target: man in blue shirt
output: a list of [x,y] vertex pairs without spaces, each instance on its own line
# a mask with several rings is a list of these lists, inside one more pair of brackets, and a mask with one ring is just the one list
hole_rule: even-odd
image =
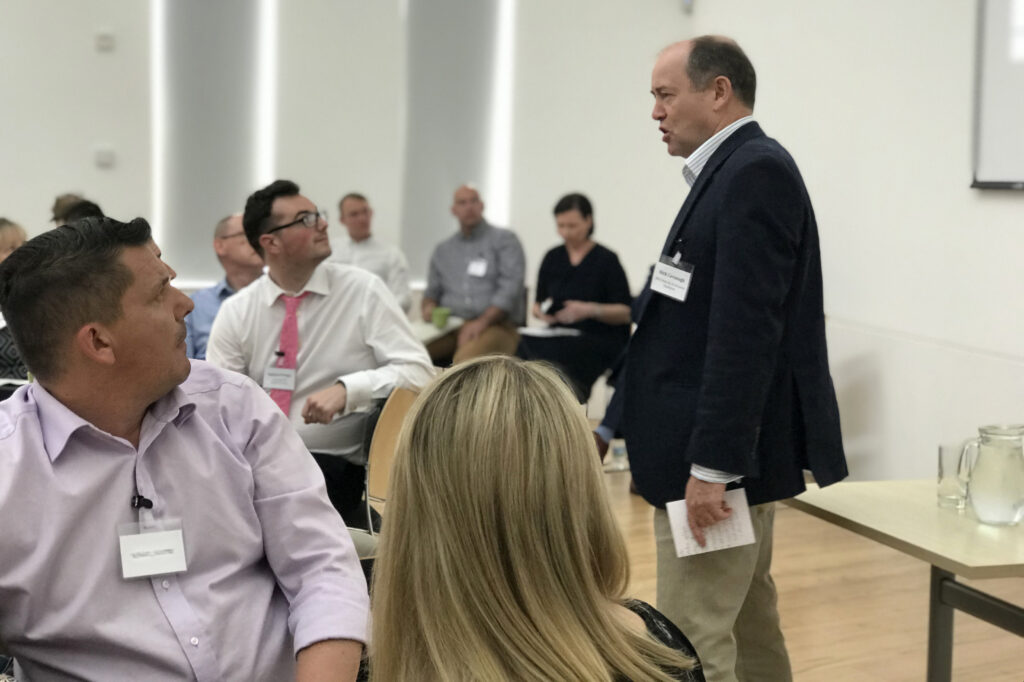
[[225,278],[211,287],[194,292],[191,297],[195,306],[193,312],[185,318],[187,329],[187,356],[196,359],[205,359],[207,342],[213,322],[223,301],[258,278],[263,272],[263,261],[250,245],[245,237],[241,214],[234,214],[219,221],[215,229],[213,247],[225,272]]

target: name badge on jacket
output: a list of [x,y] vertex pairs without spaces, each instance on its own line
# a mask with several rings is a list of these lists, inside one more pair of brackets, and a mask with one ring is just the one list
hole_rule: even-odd
[[677,253],[674,257],[661,256],[659,263],[655,264],[651,281],[651,290],[681,302],[685,301],[691,281],[694,266],[681,260],[681,254]]

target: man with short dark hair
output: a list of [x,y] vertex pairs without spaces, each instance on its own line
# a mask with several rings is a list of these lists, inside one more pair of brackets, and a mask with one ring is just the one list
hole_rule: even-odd
[[403,311],[408,310],[411,297],[408,275],[408,265],[405,257],[399,249],[379,241],[371,233],[373,211],[366,197],[360,193],[350,192],[342,197],[339,203],[339,223],[345,227],[346,234],[336,239],[332,237],[332,261],[358,267],[373,273],[382,279],[395,297]]
[[326,218],[292,181],[279,180],[249,196],[242,221],[250,244],[264,257],[268,273],[224,303],[211,329],[207,359],[216,365],[248,375],[262,384],[289,419],[324,473],[330,498],[349,526],[367,528],[366,508],[361,502],[365,478],[364,440],[368,414],[375,400],[385,398],[394,387],[417,389],[430,379],[434,371],[422,344],[416,339],[406,317],[380,278],[356,267],[326,262],[331,253]]
[[525,322],[525,256],[519,240],[511,230],[490,225],[483,217],[484,205],[476,188],[470,185],[461,185],[454,193],[451,211],[459,223],[459,232],[437,245],[430,260],[428,279],[421,306],[421,313],[424,321],[431,321],[433,309],[439,306],[449,308],[452,314],[466,320],[457,332],[432,342],[428,349],[435,363],[443,365],[491,353],[514,354],[519,340],[517,326]]
[[[723,37],[706,36],[669,46],[660,54],[652,74],[653,113],[670,155],[684,157],[683,177],[691,187],[638,303],[638,326],[629,346],[624,376],[624,425],[632,473],[640,493],[655,506],[655,529],[658,551],[658,607],[692,640],[710,681],[792,679],[770,574],[774,503],[804,491],[804,468],[824,487],[847,476],[837,404],[828,367],[818,235],[810,199],[794,160],[777,142],[767,137],[752,119],[756,82],[753,66],[736,43]],[[744,488],[756,539],[754,544],[676,558],[665,503],[685,498],[689,531],[700,545],[705,545],[705,531],[734,513],[723,497],[727,488]]]
[[214,320],[223,301],[255,280],[263,273],[263,261],[248,242],[242,223],[241,213],[222,218],[215,227],[213,244],[214,250],[226,276],[213,286],[194,292],[191,296],[195,306],[193,312],[186,318],[187,334],[187,353],[190,358],[205,359],[207,340]]
[[185,317],[192,308],[190,299],[170,284],[176,273],[163,262],[144,219],[124,223],[109,219],[90,219],[49,231],[30,241],[0,266],[0,307],[36,381],[0,404],[0,639],[26,679],[220,680],[225,679],[355,680],[367,625],[369,596],[350,538],[329,504],[321,476],[292,428],[260,388],[245,378],[185,357]]

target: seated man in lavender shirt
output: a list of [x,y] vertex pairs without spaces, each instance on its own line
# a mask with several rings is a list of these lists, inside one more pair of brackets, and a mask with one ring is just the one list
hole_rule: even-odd
[[367,588],[349,536],[327,497],[322,476],[286,418],[266,394],[249,379],[185,357],[185,318],[193,303],[169,283],[176,273],[162,261],[143,218],[124,223],[105,218],[84,220],[37,236],[0,265],[0,308],[37,383],[23,386],[0,407],[0,649],[13,655],[25,680],[94,680],[355,680],[366,635],[368,612]]

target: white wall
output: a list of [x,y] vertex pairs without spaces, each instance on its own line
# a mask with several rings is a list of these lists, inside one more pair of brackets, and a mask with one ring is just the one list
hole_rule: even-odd
[[368,196],[375,213],[373,230],[382,241],[398,243],[402,183],[404,71],[404,28],[397,1],[333,0],[281,0],[279,12],[279,104],[277,162],[278,176],[297,181],[305,195],[330,211],[332,239],[345,233],[337,220],[337,201],[348,191],[358,191]]
[[[101,0],[68,3],[57,0],[4,0],[0,5],[0,191],[0,215],[21,223],[33,236],[51,227],[49,212],[56,194],[71,191],[84,193],[112,215],[130,217],[148,214],[150,203],[149,68],[148,3]],[[117,165],[107,171],[94,164],[94,151],[101,146],[114,150]],[[116,40],[113,52],[97,52],[94,41],[97,31],[110,31]]]

